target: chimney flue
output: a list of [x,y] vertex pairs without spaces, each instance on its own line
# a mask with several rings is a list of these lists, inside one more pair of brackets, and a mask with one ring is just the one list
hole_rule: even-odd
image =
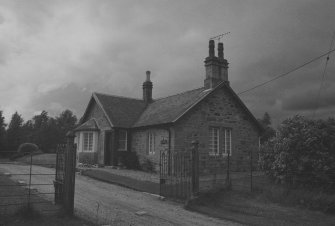
[[221,43],[218,43],[218,58],[223,59],[224,59],[224,55],[223,51],[224,47],[223,48],[223,43],[219,42]]
[[209,43],[209,57],[214,57],[215,55],[215,44],[214,40],[210,40]]
[[151,72],[150,71],[146,71],[146,79],[144,83],[143,84],[143,99],[146,103],[150,103],[152,100],[152,91],[153,85],[151,81],[150,80],[150,76]]
[[150,71],[146,71],[146,81],[150,81],[150,76],[151,72]]
[[209,43],[209,55],[205,60],[205,66],[206,74],[204,82],[204,85],[205,89],[215,88],[218,85],[223,82],[225,82],[229,85],[228,76],[228,63],[226,59],[224,59],[224,48],[223,43],[219,42],[218,45],[218,56],[216,57],[214,52],[215,48],[215,44],[214,40],[210,40]]

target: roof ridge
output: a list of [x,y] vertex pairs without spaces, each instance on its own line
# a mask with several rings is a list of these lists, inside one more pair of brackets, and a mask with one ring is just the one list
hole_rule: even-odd
[[137,100],[143,101],[143,99],[136,98],[123,96],[109,94],[97,92],[93,92],[93,94],[98,94],[108,96],[122,98],[128,99]]
[[172,95],[164,97],[158,98],[159,99],[154,99],[154,102],[160,100],[167,98],[169,98],[175,96],[181,95],[192,91],[203,89],[205,87],[200,87],[198,88],[186,91]]

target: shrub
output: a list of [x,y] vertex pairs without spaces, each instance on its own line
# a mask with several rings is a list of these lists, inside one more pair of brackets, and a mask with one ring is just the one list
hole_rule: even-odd
[[147,158],[143,158],[142,162],[141,160],[141,164],[140,166],[142,170],[146,172],[155,173],[156,171],[155,164],[151,159]]
[[97,163],[97,152],[79,152],[79,162],[85,164],[89,165],[93,165]]
[[127,168],[130,169],[139,169],[140,167],[139,160],[136,152],[126,152],[126,153],[121,159],[122,164]]
[[39,152],[39,149],[37,145],[32,143],[24,143],[20,145],[18,149],[18,153],[24,153],[22,154],[28,153]]
[[286,119],[282,124],[275,138],[263,145],[260,161],[260,166],[269,175],[278,182],[293,185],[299,185],[301,186],[308,185],[308,187],[321,188],[324,190],[332,190],[335,186],[335,119],[321,120],[308,120],[301,116],[295,116],[292,118]]

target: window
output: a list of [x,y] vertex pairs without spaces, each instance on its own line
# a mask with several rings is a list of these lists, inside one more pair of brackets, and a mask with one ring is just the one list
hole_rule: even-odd
[[231,155],[231,129],[229,128],[225,128],[223,129],[224,133],[224,141],[223,150],[223,154],[227,154]]
[[83,135],[83,151],[93,151],[93,132],[84,132]]
[[219,153],[219,135],[220,129],[216,127],[210,127],[209,130],[209,148],[210,154],[214,155],[218,155]]
[[149,156],[151,154],[155,154],[155,134],[151,132],[149,132],[148,135],[148,152]]
[[209,130],[209,151],[210,155],[218,155],[223,154],[221,155],[226,155],[229,153],[231,156],[231,150],[232,146],[231,141],[231,131],[233,131],[229,128],[210,127]]
[[121,151],[126,151],[127,149],[127,131],[125,130],[119,130],[119,135],[118,146],[118,150]]

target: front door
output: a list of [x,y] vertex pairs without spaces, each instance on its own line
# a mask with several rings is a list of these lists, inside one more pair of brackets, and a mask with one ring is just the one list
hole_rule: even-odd
[[112,132],[105,132],[105,142],[104,159],[104,164],[107,165],[111,165],[112,149],[113,145],[112,144]]

